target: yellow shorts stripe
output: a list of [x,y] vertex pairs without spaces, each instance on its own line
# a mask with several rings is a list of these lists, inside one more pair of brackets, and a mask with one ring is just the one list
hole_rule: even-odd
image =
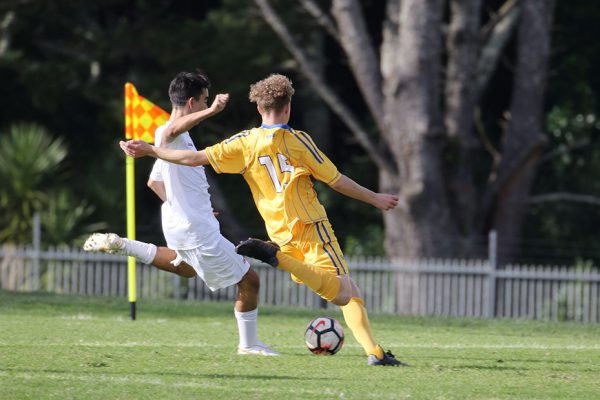
[[[317,222],[316,225],[317,232],[321,241],[323,244],[323,249],[331,260],[335,268],[337,275],[344,274],[346,273],[344,266],[332,245],[330,244],[331,239],[323,222]],[[328,244],[330,250],[327,249]],[[340,267],[341,269],[342,272],[340,272]],[[324,238],[327,237],[327,240]]]
[[[337,252],[335,247],[332,245],[332,241],[329,233],[324,223],[322,222],[321,221],[321,226],[326,235],[328,239],[328,244],[330,247],[338,262],[339,263],[344,274],[348,274],[345,266],[345,262],[343,262],[343,256],[342,256]],[[337,243],[337,238],[334,237],[334,238]]]
[[[292,229],[292,239],[287,243],[281,246],[281,251],[285,254],[325,270],[336,276],[344,275],[348,274],[348,269],[345,262],[343,254],[333,230],[328,220],[324,220],[313,223],[305,224],[298,221]],[[293,279],[298,283],[298,279]]]

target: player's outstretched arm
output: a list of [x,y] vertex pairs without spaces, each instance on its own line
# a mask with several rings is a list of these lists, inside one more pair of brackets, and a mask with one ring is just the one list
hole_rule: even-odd
[[205,151],[183,150],[170,149],[153,146],[141,140],[129,140],[128,142],[120,141],[119,144],[125,154],[136,159],[144,156],[149,156],[162,159],[166,161],[181,165],[192,166],[208,165],[209,162]]
[[393,195],[384,193],[376,193],[360,185],[345,175],[342,175],[340,179],[331,185],[331,188],[347,196],[364,202],[382,210],[390,210],[396,207],[399,199],[397,195]]
[[175,119],[164,129],[162,145],[165,145],[173,140],[182,133],[187,131],[198,124],[202,121],[222,111],[225,107],[229,99],[229,94],[218,94],[209,108],[186,115]]

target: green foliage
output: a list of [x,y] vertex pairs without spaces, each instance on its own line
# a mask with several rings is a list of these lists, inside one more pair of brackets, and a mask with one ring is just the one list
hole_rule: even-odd
[[35,212],[41,211],[48,198],[43,189],[48,188],[48,181],[53,179],[66,155],[67,151],[62,138],[52,138],[43,127],[33,124],[14,124],[9,129],[9,134],[0,137],[0,204],[2,224],[0,228],[0,241],[8,240],[26,244],[31,237],[31,222]]
[[344,253],[348,256],[381,256],[385,254],[383,248],[384,236],[383,227],[379,225],[367,225],[362,231],[360,236],[351,235],[347,235],[344,249]]
[[0,241],[7,241],[19,243],[30,243],[32,235],[32,221],[35,213],[40,213],[44,233],[42,237],[44,244],[67,244],[89,232],[107,227],[104,223],[85,223],[87,219],[94,213],[95,207],[82,198],[76,198],[70,187],[59,187],[68,184],[60,180],[63,174],[62,165],[68,153],[62,137],[54,138],[40,125],[22,123],[11,126],[7,135],[0,137]]
[[[61,179],[53,182],[54,186],[76,188],[76,194],[60,199],[53,193],[56,213],[69,207],[81,210],[81,222],[69,222],[75,232],[73,237],[90,228],[88,220],[104,220],[115,231],[125,231],[123,156],[116,142],[123,137],[123,83],[131,80],[145,96],[168,110],[167,86],[175,72],[201,67],[213,78],[211,93],[229,92],[232,98],[225,112],[203,123],[192,135],[199,148],[258,123],[258,114],[247,100],[248,84],[276,71],[291,75],[298,88],[311,86],[299,74],[295,62],[260,15],[252,1],[232,0],[190,2],[97,0],[93,2],[53,1],[0,1],[4,51],[0,56],[0,85],[6,95],[0,97],[0,127],[22,120],[33,121],[58,134],[70,150],[60,164]],[[566,191],[599,196],[600,152],[598,129],[600,74],[596,73],[600,64],[599,23],[600,5],[595,2],[578,0],[556,3],[547,99],[549,152],[562,147],[566,150],[587,139],[590,145],[566,151],[541,166],[533,194]],[[590,206],[563,202],[534,205],[525,224],[525,236],[551,242],[552,247],[575,243],[588,249],[597,247],[598,212]],[[349,201],[326,188],[318,188],[319,196],[325,204],[338,237],[347,254],[381,252],[381,212],[356,201]],[[322,129],[332,130],[330,157],[343,172],[370,189],[377,189],[377,170],[334,117],[330,125]],[[25,203],[17,200],[2,183],[0,199],[0,241],[19,231],[11,240],[30,241],[30,219],[14,217],[29,214],[49,200],[46,189],[25,190],[30,196]],[[324,66],[327,82],[348,102],[358,118],[368,126],[370,117],[348,71],[346,61],[325,34]],[[162,240],[158,204],[145,185],[151,162],[136,161],[136,181],[138,237],[143,240]],[[218,180],[236,217],[254,236],[264,236],[264,226],[251,202],[250,194],[241,178],[220,176]],[[272,0],[271,4],[281,14],[297,41],[305,45],[318,29],[301,7],[282,0]],[[501,143],[498,117],[505,111],[510,92],[511,71],[500,72],[488,91],[494,105],[489,130],[496,146]],[[368,1],[362,3],[375,46],[379,44],[385,2]],[[44,229],[52,243],[70,240],[57,238],[67,215],[46,216]],[[303,104],[297,95],[291,124],[301,129]],[[483,156],[479,176],[482,181],[488,178],[489,157]],[[35,188],[37,179],[49,184],[51,178],[35,178],[21,183]],[[484,9],[496,9],[497,2],[484,1]],[[325,10],[329,2],[318,2]],[[9,12],[15,17],[8,24]]]
[[[170,80],[179,71],[201,68],[209,74],[213,83],[211,93],[230,92],[231,100],[225,113],[209,120],[192,133],[198,148],[211,144],[256,123],[257,117],[256,108],[247,101],[247,94],[250,83],[269,74],[288,58],[282,47],[249,2],[242,0],[187,2],[116,2],[112,0],[101,0],[91,3],[60,0],[52,2],[36,2],[29,4],[14,2],[0,4],[0,15],[13,11],[16,16],[9,28],[10,38],[8,50],[0,59],[0,84],[10,96],[0,97],[0,126],[12,124],[15,119],[34,120],[54,132],[59,132],[71,150],[63,166],[71,185],[77,187],[77,194],[87,199],[96,209],[95,214],[114,230],[125,230],[124,157],[117,144],[123,136],[123,83],[133,81],[141,94],[166,109],[170,108],[167,91]],[[145,184],[151,164],[140,161],[136,163],[136,181],[138,237],[143,240],[162,240],[158,205]],[[247,221],[264,233],[264,227],[248,196],[230,195],[231,207],[239,220]],[[226,193],[237,193],[242,182],[238,179],[226,181],[220,180]]]
[[[532,191],[533,195],[559,192],[600,197],[600,100],[600,80],[596,72],[600,63],[600,43],[595,39],[600,33],[600,26],[597,22],[600,15],[600,3],[577,0],[573,2],[557,2],[552,41],[552,51],[546,99],[548,106],[546,115],[547,151],[543,157]],[[600,260],[597,243],[600,238],[597,227],[600,223],[600,216],[597,205],[567,201],[557,201],[531,205],[524,231],[525,236],[537,241],[544,240],[546,246],[539,250],[545,258],[557,262],[572,263],[579,257],[592,257],[596,263]]]
[[85,223],[93,214],[96,208],[84,199],[75,198],[69,190],[65,189],[61,189],[51,193],[48,197],[47,205],[41,214],[41,221],[43,228],[43,239],[46,244],[54,245],[69,244],[74,241],[78,243],[82,244],[89,233],[106,229],[109,227],[105,222]]
[[[600,121],[594,112],[581,113],[573,111],[567,107],[554,106],[547,115],[546,128],[548,135],[548,151],[541,161],[538,177],[533,188],[533,195],[560,192],[600,197],[600,182],[597,178],[600,174]],[[596,211],[597,207],[592,204],[562,201],[538,203],[532,205],[529,214],[529,222],[525,227],[525,235],[529,237],[544,238],[547,244],[545,258],[559,262],[570,263],[575,261],[577,257],[592,257],[596,260],[600,259],[597,249],[598,232],[597,227],[600,222],[600,217]]]

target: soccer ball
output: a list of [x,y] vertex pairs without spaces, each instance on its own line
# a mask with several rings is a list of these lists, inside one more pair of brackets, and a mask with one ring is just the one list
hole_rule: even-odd
[[327,317],[318,317],[311,321],[305,330],[304,337],[306,345],[313,354],[320,355],[332,355],[337,353],[342,347],[344,343],[344,333],[341,324],[335,319]]

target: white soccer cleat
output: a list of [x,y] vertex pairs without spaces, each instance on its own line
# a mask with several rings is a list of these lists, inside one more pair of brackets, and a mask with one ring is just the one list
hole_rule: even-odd
[[270,356],[278,356],[281,354],[271,349],[264,343],[260,341],[256,341],[258,342],[254,345],[246,348],[238,347],[238,355],[249,355]]
[[113,233],[104,234],[102,233],[93,233],[85,242],[83,248],[85,251],[94,252],[104,252],[112,254],[124,254],[124,244],[122,239],[117,235]]

